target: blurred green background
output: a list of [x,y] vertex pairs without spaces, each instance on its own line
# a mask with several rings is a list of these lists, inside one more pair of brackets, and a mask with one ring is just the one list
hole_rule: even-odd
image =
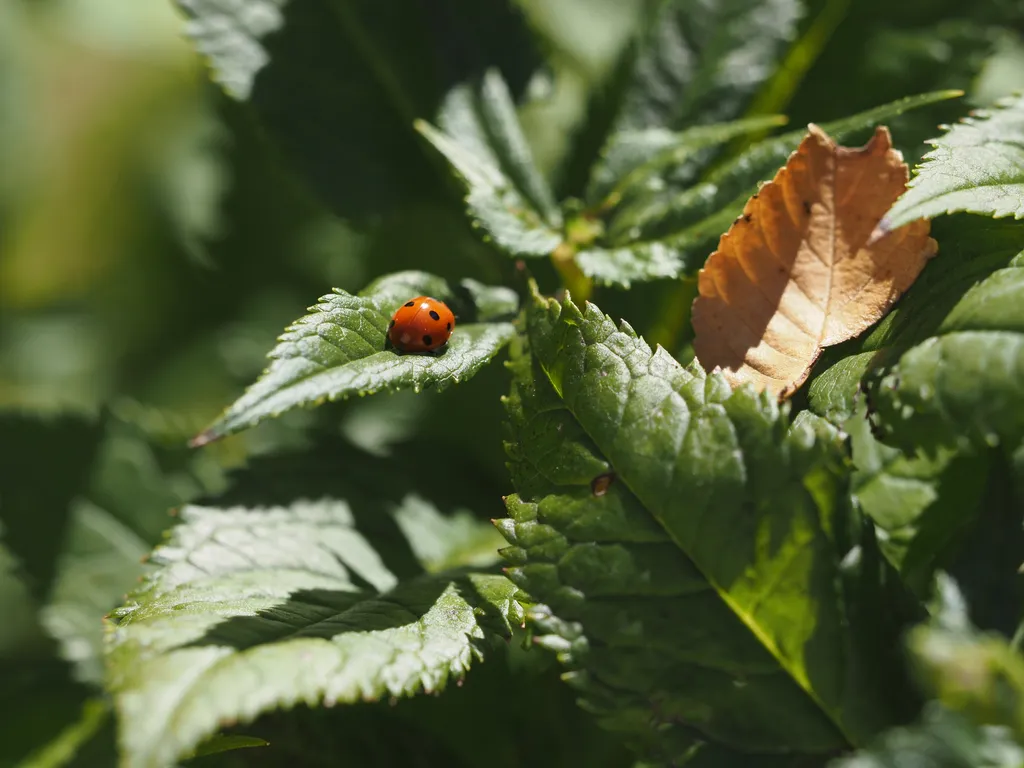
[[[260,454],[304,445],[317,434],[341,437],[381,459],[427,435],[454,457],[453,475],[477,489],[483,518],[501,513],[500,494],[509,491],[499,429],[506,378],[500,365],[443,394],[382,396],[291,414],[197,452],[185,444],[258,375],[278,333],[332,287],[356,291],[380,273],[420,267],[452,279],[471,277],[490,283],[508,281],[512,267],[476,238],[452,200],[424,199],[356,226],[333,217],[289,170],[248,112],[209,83],[204,64],[182,35],[183,22],[169,0],[0,0],[0,413],[48,414],[49,438],[24,437],[16,420],[0,420],[0,466],[55,498],[53,508],[69,508],[68,529],[51,544],[60,555],[51,582],[38,588],[16,574],[10,554],[0,546],[0,674],[5,674],[0,703],[18,700],[18,715],[0,724],[0,741],[22,758],[71,723],[100,678],[101,617],[118,603],[141,571],[140,560],[172,523],[168,509],[225,486],[227,471]],[[757,102],[764,111],[784,111],[794,124],[834,119],[909,94],[940,88],[964,88],[967,97],[894,121],[893,132],[915,160],[938,124],[1024,86],[1024,1],[990,0],[968,4],[946,0],[809,0],[795,54]],[[549,57],[549,68],[530,85],[521,115],[539,163],[556,181],[565,169],[573,129],[651,0],[520,0]],[[642,332],[654,329],[669,285],[648,285],[629,293],[601,290],[594,297],[605,310],[627,317]],[[24,518],[29,529],[60,531],[60,521],[34,511]],[[2,531],[10,542],[33,531]]]

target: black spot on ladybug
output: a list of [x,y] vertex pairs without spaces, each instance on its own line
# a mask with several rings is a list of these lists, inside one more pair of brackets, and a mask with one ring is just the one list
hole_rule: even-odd
[[429,346],[432,344],[432,337],[429,335],[424,335],[422,338],[424,345]]
[[805,213],[805,214],[810,215],[811,211],[811,204],[807,201],[803,201],[803,206]]
[[415,302],[413,301],[409,301],[403,306],[407,307],[411,307],[414,306]]
[[595,477],[591,482],[591,489],[593,496],[598,497],[605,495],[615,478],[614,473],[606,473]]
[[445,325],[447,325],[447,330],[450,331],[451,331],[452,326],[450,322],[449,322]]
[[428,313],[432,319],[436,321],[440,319],[440,316],[436,311],[432,310]]

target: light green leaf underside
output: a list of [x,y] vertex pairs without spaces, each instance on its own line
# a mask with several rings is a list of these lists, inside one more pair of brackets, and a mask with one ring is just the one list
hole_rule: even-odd
[[[215,423],[192,442],[198,445],[255,425],[265,418],[276,416],[292,408],[386,391],[442,389],[474,376],[508,341],[514,332],[511,322],[485,321],[514,314],[518,301],[513,291],[503,288],[488,288],[466,280],[457,292],[437,277],[411,271],[382,278],[356,296],[339,290],[321,298],[319,303],[287,329],[270,355],[270,367]],[[423,294],[447,301],[458,319],[477,321],[458,323],[448,344],[437,354],[401,354],[386,347],[386,333],[392,314],[405,300]]]
[[114,695],[120,722],[119,740],[124,768],[161,768],[188,754],[225,723],[250,721],[263,712],[302,703],[331,705],[442,690],[451,678],[461,678],[481,652],[481,641],[510,633],[510,622],[520,621],[514,586],[500,575],[458,570],[397,581],[367,540],[355,529],[351,510],[345,501],[326,499],[264,509],[187,507],[169,542],[155,550],[153,561],[159,568],[113,617],[108,650],[108,688]]
[[473,224],[505,251],[513,256],[536,257],[549,255],[561,241],[561,215],[549,186],[536,167],[519,123],[514,104],[504,82],[496,72],[488,72],[478,86],[462,85],[453,90],[446,99],[440,118],[441,131],[422,121],[416,122],[416,128],[448,161],[467,189],[466,205]]
[[[876,673],[883,660],[863,658],[860,622],[843,618],[857,612],[839,586],[839,562],[852,542],[842,542],[844,481],[837,467],[842,448],[834,432],[808,418],[798,419],[791,428],[773,399],[744,390],[732,392],[718,376],[705,377],[697,366],[684,369],[663,350],[653,351],[624,323],[617,327],[591,304],[582,312],[567,300],[562,305],[538,299],[528,318],[533,351],[566,406],[621,479],[665,529],[752,634],[853,744],[860,743],[884,721],[885,681]],[[884,647],[896,637],[873,638]],[[877,627],[884,634],[894,629]]]
[[978,111],[952,127],[942,136],[931,141],[935,148],[926,154],[910,183],[908,191],[897,201],[882,223],[891,230],[919,218],[931,218],[950,213],[962,211],[997,217],[1024,218],[1024,94],[1000,100],[993,109]]
[[[570,669],[569,678],[604,727],[619,734],[641,757],[660,763],[744,759],[748,765],[771,765],[770,751],[781,749],[807,754],[843,746],[842,736],[756,639],[622,481],[609,474],[612,467],[556,393],[537,362],[513,346],[514,387],[506,402],[513,439],[506,445],[516,494],[506,499],[509,518],[497,523],[511,546],[502,552],[513,565],[508,576],[540,602],[530,612],[539,644],[556,652],[561,662]],[[592,483],[602,475],[610,480],[602,492],[594,493]]]
[[[758,142],[736,157],[711,171],[702,181],[682,187],[664,183],[657,176],[652,188],[634,193],[603,213],[604,235],[582,250],[578,262],[582,271],[589,277],[601,283],[621,285],[682,275],[698,270],[761,182],[770,179],[796,148],[806,132],[802,129]],[[903,99],[821,126],[838,141],[843,141],[879,123],[908,111],[960,95],[959,91],[941,91]]]

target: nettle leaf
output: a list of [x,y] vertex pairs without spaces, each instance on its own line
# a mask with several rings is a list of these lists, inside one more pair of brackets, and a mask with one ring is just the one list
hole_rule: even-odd
[[[591,304],[581,311],[567,299],[562,303],[537,299],[528,316],[531,346],[542,374],[534,374],[534,391],[550,386],[548,395],[513,395],[511,405],[523,409],[511,466],[521,495],[510,502],[510,560],[522,563],[522,587],[553,610],[543,627],[559,636],[549,646],[584,658],[582,679],[605,686],[605,708],[614,713],[619,690],[631,690],[649,711],[610,715],[622,727],[665,729],[659,745],[677,758],[698,740],[716,752],[727,745],[754,752],[778,749],[777,738],[808,752],[825,752],[847,743],[860,743],[890,719],[899,662],[891,657],[898,627],[873,625],[878,605],[862,605],[844,585],[840,562],[857,537],[842,503],[846,489],[839,433],[808,414],[790,425],[775,400],[744,389],[732,392],[719,375],[706,377],[696,364],[684,369],[663,350],[653,351],[624,323],[617,327]],[[866,567],[858,589],[882,598]],[[576,528],[589,524],[578,540],[592,544],[571,555]],[[684,608],[658,604],[666,596],[691,602]],[[720,685],[720,696],[710,705],[704,691]],[[688,700],[689,691],[701,691],[701,702]],[[521,402],[537,397],[539,406],[517,406]],[[619,597],[609,605],[590,598]]]
[[678,128],[696,123],[710,123],[733,118],[742,111],[747,101],[774,71],[777,63],[795,32],[802,10],[801,3],[792,0],[670,0],[660,4],[639,45],[630,86],[624,97],[618,125],[619,130],[658,127]]
[[513,355],[514,382],[506,402],[513,439],[506,445],[517,494],[506,499],[509,518],[497,523],[511,545],[502,553],[512,564],[508,576],[541,602],[528,611],[539,644],[554,651],[570,670],[567,680],[582,692],[584,707],[594,713],[603,727],[619,734],[636,753],[659,763],[694,758],[714,762],[743,756],[752,765],[772,764],[766,753],[781,749],[800,754],[827,752],[845,744],[841,734],[760,643],[620,478],[559,396],[534,358],[525,350]]
[[448,89],[492,67],[498,67],[519,93],[540,60],[535,43],[517,7],[506,0],[485,0],[468,6],[449,0],[429,5],[407,1],[385,7],[371,0],[339,0],[325,3],[282,0],[176,0],[189,19],[185,30],[199,51],[209,59],[215,79],[234,97],[251,105],[276,140],[322,198],[340,215],[361,217],[380,213],[399,204],[438,193],[438,178],[411,127],[416,118],[432,119]]
[[[807,132],[802,129],[761,141],[715,169],[699,182],[681,187],[666,184],[656,173],[648,182],[639,174],[630,188],[644,192],[630,195],[611,207],[585,211],[581,218],[594,220],[589,230],[595,234],[588,241],[578,243],[576,261],[583,273],[600,283],[627,286],[633,282],[675,277],[696,271],[757,189],[758,183],[771,177],[797,147]],[[960,91],[944,91],[907,98],[869,110],[846,119],[825,124],[820,127],[838,142],[844,142],[869,128],[904,112],[960,95]]]
[[907,191],[893,207],[882,223],[891,229],[918,218],[931,218],[945,214],[962,211],[1001,217],[1012,216],[1016,219],[1024,219],[1024,94],[1000,100],[992,110],[979,110],[948,129],[944,136],[929,141],[935,148],[925,155]]
[[113,693],[120,721],[119,743],[125,768],[155,768],[172,764],[228,723],[251,721],[261,713],[298,704],[330,705],[440,691],[453,679],[461,679],[492,638],[509,638],[511,624],[522,621],[515,586],[499,574],[465,568],[398,579],[381,553],[359,531],[347,499],[326,497],[267,508],[188,506],[182,510],[182,522],[152,556],[157,569],[111,620],[108,651],[108,689]]
[[[515,314],[519,300],[511,289],[485,286],[469,279],[452,288],[442,279],[425,273],[413,271],[384,276],[355,296],[337,289],[310,309],[311,313],[289,326],[269,355],[271,363],[259,380],[210,427],[192,440],[195,447],[255,425],[267,417],[279,415],[292,408],[387,391],[442,389],[474,376],[510,339],[514,331],[509,319]],[[440,353],[429,355],[401,354],[386,347],[386,333],[392,314],[402,303],[417,295],[431,295],[449,304],[459,322],[450,340]]]
[[585,199],[592,206],[616,205],[635,194],[653,191],[661,192],[669,184],[679,185],[692,182],[707,161],[707,151],[747,133],[755,132],[784,124],[785,118],[778,116],[759,116],[726,123],[692,127],[678,132],[657,128],[620,131],[611,137],[590,180]]
[[415,127],[448,161],[467,189],[466,206],[473,223],[506,252],[514,256],[537,257],[550,255],[561,241],[561,215],[548,184],[536,167],[516,114],[515,105],[504,81],[497,72],[487,72],[478,86],[463,85],[453,90],[446,100],[440,116],[441,131],[420,120]]

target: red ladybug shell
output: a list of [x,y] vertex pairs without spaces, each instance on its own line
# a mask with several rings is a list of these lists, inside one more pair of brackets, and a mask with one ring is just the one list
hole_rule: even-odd
[[440,348],[449,340],[455,325],[455,316],[445,303],[431,297],[420,296],[409,300],[395,312],[388,329],[388,339],[395,348],[404,352],[431,352]]

